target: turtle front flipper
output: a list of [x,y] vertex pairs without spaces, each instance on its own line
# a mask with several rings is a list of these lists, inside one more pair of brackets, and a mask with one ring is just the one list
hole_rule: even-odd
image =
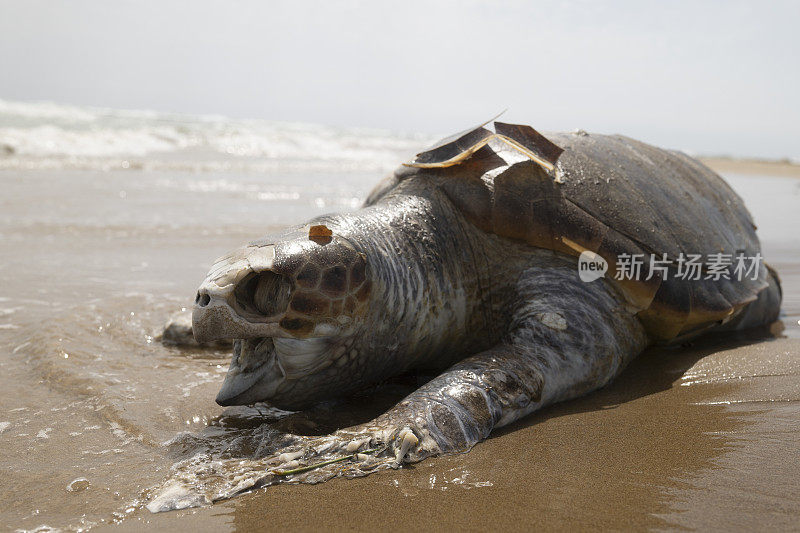
[[648,342],[639,320],[628,311],[622,299],[602,281],[590,284],[579,281],[573,270],[565,269],[526,270],[517,286],[519,296],[508,335],[500,344],[462,360],[403,399],[386,413],[367,423],[343,429],[326,436],[306,437],[284,434],[268,456],[254,459],[231,458],[198,462],[195,458],[177,464],[172,479],[156,492],[147,508],[154,512],[210,503],[253,489],[280,483],[318,483],[338,476],[355,477],[437,455],[465,451],[488,436],[493,429],[516,420],[549,403],[572,398],[606,385]]
[[509,333],[501,344],[462,360],[407,397],[396,406],[363,429],[372,429],[409,427],[421,441],[403,457],[407,461],[418,461],[432,455],[465,451],[488,436],[493,429],[515,421],[548,404],[576,397],[601,387],[613,379],[649,342],[643,327],[620,296],[604,282],[588,284],[580,281],[572,270],[564,269],[542,270],[533,268],[523,273],[517,286],[518,298]]
[[382,469],[396,468],[405,462],[404,456],[419,446],[419,439],[409,427],[376,429],[372,424],[337,431],[329,435],[312,437],[286,434],[275,437],[270,446],[278,449],[264,457],[252,458],[229,457],[223,458],[193,457],[173,465],[172,474],[166,482],[146,495],[147,509],[154,513],[206,505],[260,488],[282,483],[320,483],[335,477],[361,477]]

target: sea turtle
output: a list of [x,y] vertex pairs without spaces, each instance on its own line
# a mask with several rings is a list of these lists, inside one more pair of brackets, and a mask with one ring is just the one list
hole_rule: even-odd
[[[415,368],[435,369],[440,373],[375,420],[321,437],[287,437],[226,489],[207,499],[282,480],[319,481],[338,475],[357,475],[439,454],[467,450],[494,430],[546,405],[582,395],[606,384],[649,344],[679,342],[703,332],[750,328],[769,324],[778,317],[782,293],[776,273],[762,263],[754,224],[740,197],[714,172],[683,153],[663,150],[626,137],[573,132],[542,135],[530,127],[494,122],[449,137],[381,181],[359,211],[325,216],[253,242],[217,260],[197,293],[192,329],[199,343],[234,338],[233,360],[216,401],[222,406],[267,402],[281,409],[299,410],[315,402],[351,392]],[[579,257],[608,271],[593,281],[582,281]],[[175,506],[175,498],[161,498],[150,509]],[[691,276],[686,275],[694,255],[702,256]],[[749,259],[748,271],[737,268]]]

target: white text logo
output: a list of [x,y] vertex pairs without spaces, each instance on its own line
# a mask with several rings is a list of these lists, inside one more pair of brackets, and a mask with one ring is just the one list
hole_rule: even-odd
[[582,281],[586,282],[590,282],[603,277],[608,270],[608,263],[600,256],[593,252],[587,250],[580,253],[578,264],[579,276]]

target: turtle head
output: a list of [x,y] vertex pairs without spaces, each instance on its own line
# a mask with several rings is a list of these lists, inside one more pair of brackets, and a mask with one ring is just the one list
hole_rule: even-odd
[[345,238],[331,233],[325,225],[299,227],[276,236],[254,242],[217,260],[198,291],[193,316],[193,332],[198,342],[233,339],[234,347],[230,368],[216,400],[221,405],[238,405],[266,401],[286,409],[296,408],[324,397],[337,387],[337,375],[347,364],[354,338],[363,328],[364,316],[371,290],[366,256]]

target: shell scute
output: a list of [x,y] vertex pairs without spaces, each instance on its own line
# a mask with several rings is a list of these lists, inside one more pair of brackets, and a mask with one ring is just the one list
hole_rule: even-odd
[[[552,170],[533,158],[521,161],[508,155],[521,149],[499,144],[484,144],[453,164],[418,168],[403,166],[392,179],[395,186],[406,179],[432,180],[464,216],[480,230],[536,246],[576,256],[586,249],[598,254],[609,263],[608,275],[638,312],[650,335],[665,341],[728,319],[767,286],[765,269],[754,279],[692,280],[678,279],[675,261],[683,254],[742,254],[752,257],[761,252],[752,218],[735,192],[716,173],[684,154],[663,150],[626,137],[585,134],[548,134],[545,140],[557,148],[546,154],[553,160],[558,157]],[[623,253],[644,257],[639,279],[614,279],[620,267],[617,260]],[[477,139],[483,142],[488,134],[477,129],[457,135],[436,149],[456,150]],[[494,123],[497,133],[520,139],[536,139],[537,132],[529,127]],[[650,273],[647,257],[661,257],[665,254],[669,261],[666,280],[659,271]],[[539,158],[544,158],[546,144],[533,140]],[[425,156],[440,161],[445,150]],[[379,200],[380,196],[371,196],[371,204]],[[384,184],[383,194],[392,188]],[[457,159],[450,151],[446,157]]]

